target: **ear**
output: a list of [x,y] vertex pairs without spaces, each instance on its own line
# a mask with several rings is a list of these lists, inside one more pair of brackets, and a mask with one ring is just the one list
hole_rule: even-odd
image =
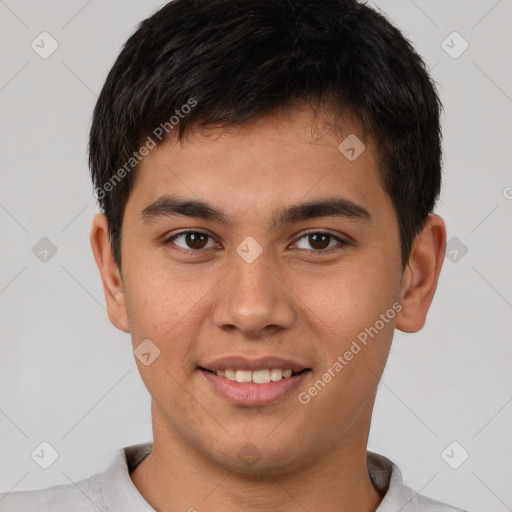
[[118,266],[114,259],[109,240],[109,234],[107,221],[104,214],[97,214],[93,220],[90,236],[90,241],[95,260],[101,276],[106,302],[109,319],[115,327],[125,332],[130,332],[126,304],[124,285]]
[[397,316],[396,327],[403,332],[417,332],[424,326],[429,309],[435,293],[440,272],[443,264],[446,247],[446,231],[445,224],[442,218],[436,215],[430,215],[422,231],[416,236],[408,263],[403,275],[401,291],[401,301],[402,309]]

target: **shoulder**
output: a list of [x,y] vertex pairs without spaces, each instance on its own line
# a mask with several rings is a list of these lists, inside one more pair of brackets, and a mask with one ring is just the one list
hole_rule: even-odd
[[432,499],[417,493],[408,487],[404,486],[404,493],[410,495],[408,505],[402,511],[421,512],[465,512],[464,510],[452,506]]
[[371,452],[367,452],[367,463],[370,476],[373,484],[384,497],[376,512],[395,512],[399,510],[402,512],[466,512],[460,509],[429,498],[418,493],[404,484],[400,470],[396,465],[384,456]]
[[0,493],[0,512],[87,512],[110,511],[155,512],[144,500],[131,480],[129,472],[139,464],[152,450],[152,443],[141,443],[119,449],[106,471],[96,473],[86,479],[63,485],[58,485],[38,490],[26,491],[15,491]]
[[74,483],[59,485],[37,490],[23,491],[13,491],[4,493],[0,493],[0,512],[69,512],[71,509],[74,512],[98,512],[98,508],[103,511],[100,481],[101,473],[98,473],[86,479]]

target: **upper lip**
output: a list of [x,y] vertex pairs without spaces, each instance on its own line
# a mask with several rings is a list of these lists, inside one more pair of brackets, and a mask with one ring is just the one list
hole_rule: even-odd
[[228,356],[209,361],[199,366],[202,368],[208,370],[214,371],[230,369],[255,371],[265,369],[290,369],[294,372],[298,372],[305,369],[310,369],[305,365],[296,361],[273,356],[269,356],[256,358],[250,358],[239,356]]

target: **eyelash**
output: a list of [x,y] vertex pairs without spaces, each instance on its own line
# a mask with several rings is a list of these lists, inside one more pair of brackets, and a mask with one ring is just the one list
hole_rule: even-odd
[[[337,247],[330,247],[326,249],[312,249],[307,252],[312,253],[329,253],[333,250],[339,249],[345,246],[353,245],[351,243],[327,231],[311,231],[302,234],[294,244],[312,235],[326,235],[338,242],[339,246]],[[178,237],[185,236],[188,234],[199,234],[204,235],[213,240],[215,239],[208,233],[199,229],[189,230],[182,231],[171,236],[164,240],[163,243],[166,246],[174,242]],[[188,250],[178,246],[175,247],[180,251],[187,254],[193,254],[195,255],[206,250],[207,249],[190,249]],[[299,249],[303,251],[308,251],[305,249]]]

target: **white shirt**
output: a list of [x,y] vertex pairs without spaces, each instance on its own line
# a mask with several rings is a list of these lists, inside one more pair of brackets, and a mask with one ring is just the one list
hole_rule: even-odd
[[[107,470],[75,483],[54,486],[38,490],[0,493],[0,512],[156,512],[153,508],[146,502],[131,480],[129,472],[151,453],[153,443],[142,443],[122,448],[117,451],[113,460]],[[384,497],[376,512],[465,512],[458,509],[422,496],[403,484],[401,473],[397,466],[383,456],[368,451],[367,458],[368,471],[373,484]]]

